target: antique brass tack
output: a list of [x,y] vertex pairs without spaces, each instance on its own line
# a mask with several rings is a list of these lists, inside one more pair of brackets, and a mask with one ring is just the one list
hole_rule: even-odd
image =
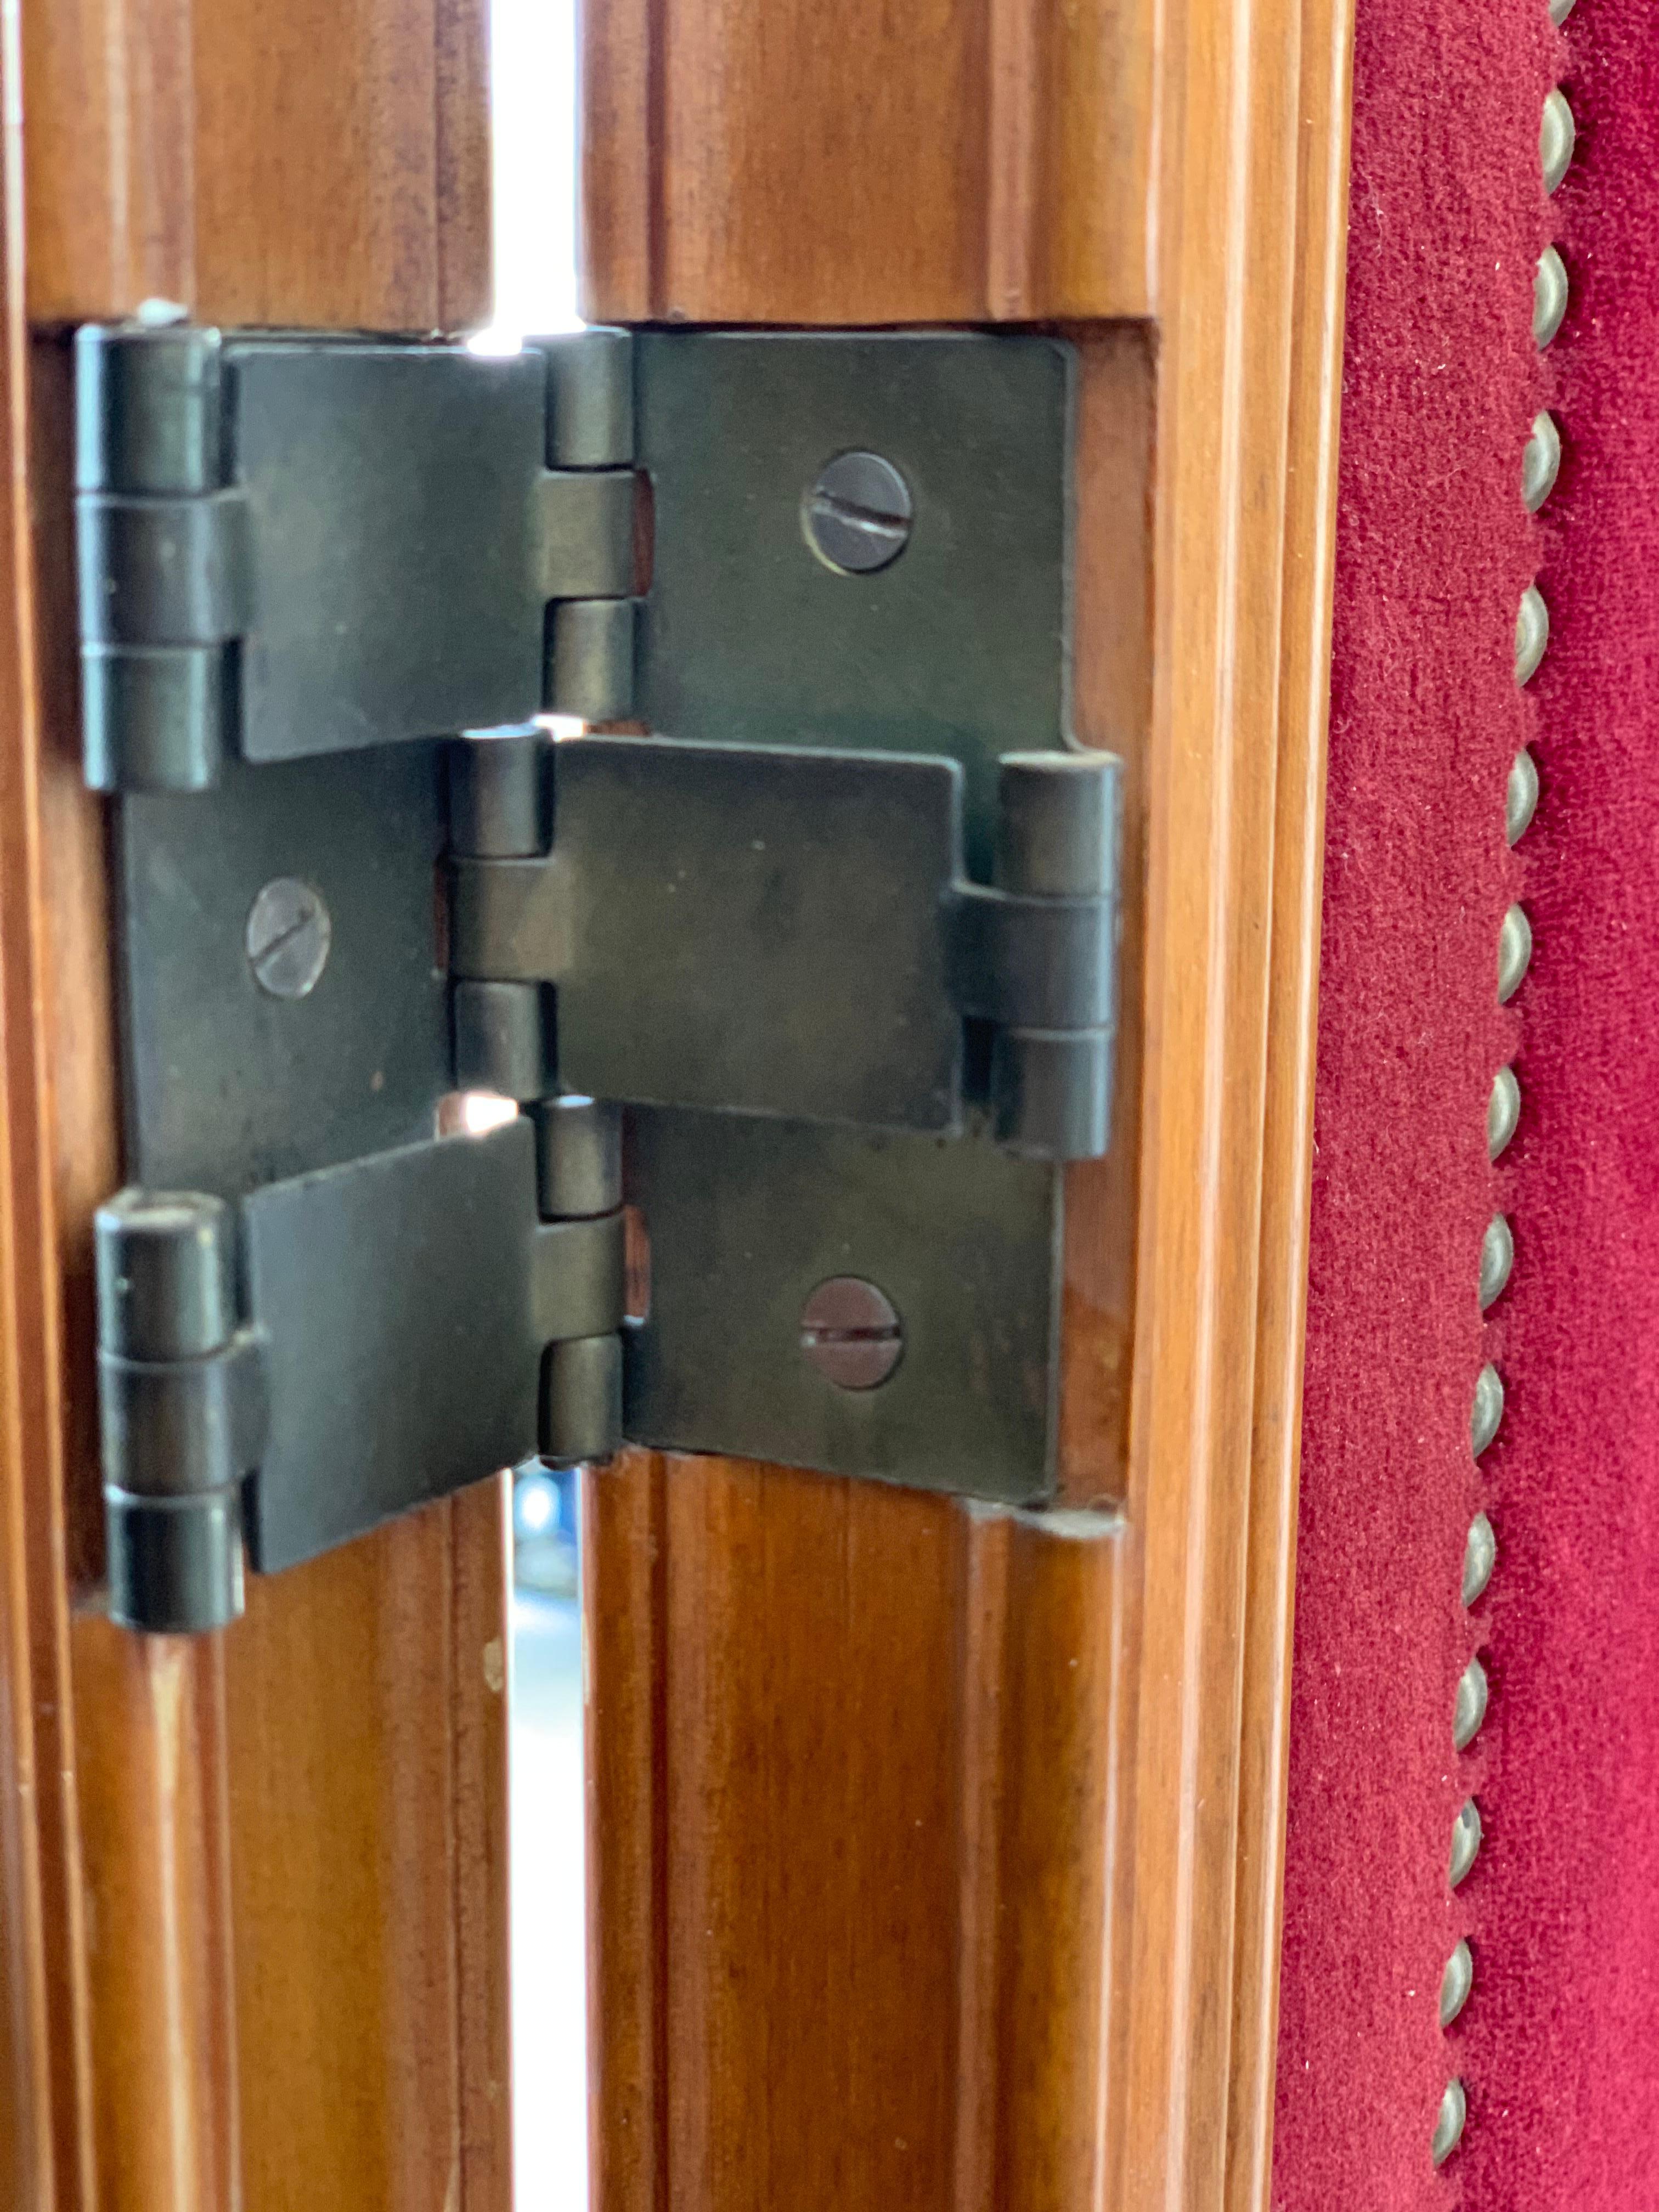
[[1455,1750],[1464,1751],[1473,1741],[1485,1719],[1488,1699],[1488,1683],[1485,1668],[1478,1656],[1472,1656],[1459,1680],[1455,1700],[1453,1737]]
[[1480,1814],[1474,1800],[1470,1798],[1464,1801],[1455,1819],[1449,1865],[1449,1885],[1455,1889],[1467,1878],[1474,1863],[1482,1843],[1482,1826]]
[[1495,1565],[1496,1555],[1495,1534],[1485,1511],[1476,1513],[1468,1529],[1461,1583],[1461,1599],[1466,1608],[1473,1607],[1485,1593]]
[[1473,1978],[1473,1958],[1468,1941],[1461,1939],[1449,1957],[1443,1972],[1439,1996],[1438,2018],[1443,2030],[1449,2027],[1464,2008],[1472,1990]]
[[1528,972],[1533,952],[1532,932],[1526,915],[1520,904],[1512,904],[1506,912],[1500,931],[1498,961],[1498,995],[1500,1003],[1506,1003],[1514,996]]
[[1431,2142],[1431,2156],[1436,2168],[1443,2165],[1461,2140],[1467,2118],[1467,2099],[1462,2081],[1455,2078],[1448,2085],[1443,2097]]
[[1504,1410],[1504,1387],[1496,1368],[1489,1363],[1481,1368],[1476,1380],[1471,1415],[1471,1441],[1473,1455],[1477,1458],[1482,1455],[1496,1437]]
[[1569,303],[1569,284],[1565,266],[1553,245],[1547,246],[1540,258],[1534,279],[1532,331],[1535,343],[1541,349],[1549,346],[1559,331]]
[[1522,496],[1527,512],[1535,513],[1547,499],[1556,483],[1561,460],[1561,447],[1559,430],[1552,415],[1546,409],[1536,415],[1523,453],[1522,478]]
[[1517,1127],[1521,1101],[1519,1085],[1512,1067],[1504,1066],[1495,1073],[1489,1099],[1486,1120],[1488,1160],[1496,1161],[1511,1140]]
[[1483,1311],[1491,1306],[1506,1286],[1513,1267],[1514,1248],[1512,1235],[1507,1218],[1500,1213],[1493,1216],[1483,1236],[1479,1276],[1479,1298]]
[[1549,638],[1549,619],[1547,607],[1534,583],[1527,586],[1521,598],[1517,611],[1515,647],[1515,681],[1521,686],[1528,683],[1540,665]]
[[1539,797],[1539,781],[1536,766],[1528,749],[1522,746],[1515,757],[1507,782],[1505,805],[1505,829],[1507,843],[1513,848],[1529,826],[1534,817]]
[[1541,112],[1539,150],[1546,192],[1553,194],[1562,183],[1573,155],[1577,126],[1570,106],[1558,85],[1546,96]]

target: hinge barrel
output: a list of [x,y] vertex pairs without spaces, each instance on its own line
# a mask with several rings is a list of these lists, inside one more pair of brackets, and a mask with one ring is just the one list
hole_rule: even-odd
[[616,1107],[579,1097],[562,1096],[537,1103],[529,1116],[536,1131],[538,1200],[542,1222],[537,1236],[534,1305],[538,1333],[549,1345],[543,1367],[538,1438],[541,1455],[554,1465],[607,1459],[621,1443],[623,1430],[623,1361],[620,1330],[627,1303],[620,1116]]
[[235,1321],[232,1215],[222,1201],[208,1195],[128,1190],[99,1210],[94,1228],[99,1297],[100,1425],[108,1540],[109,1607],[112,1618],[130,1625],[173,1632],[218,1628],[237,1616],[242,1607],[241,1481],[259,1460],[264,1433],[264,1380],[257,1340]]
[[227,489],[222,342],[218,331],[183,326],[155,329],[86,327],[76,334],[77,551],[82,645],[83,726],[87,779],[94,789],[203,790],[216,783],[234,731],[227,645],[245,623],[247,587],[245,518],[240,495]]

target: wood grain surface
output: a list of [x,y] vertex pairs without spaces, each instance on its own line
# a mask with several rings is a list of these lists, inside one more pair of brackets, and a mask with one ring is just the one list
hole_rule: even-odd
[[21,13],[27,124],[27,304],[37,325],[128,313],[149,296],[182,302],[198,320],[397,331],[465,329],[484,319],[490,298],[486,7],[477,0],[25,0]]
[[1157,258],[1152,208],[1158,20],[1146,0],[1089,0],[1063,7],[1018,0],[598,0],[582,11],[584,309],[592,319],[856,325],[1140,314],[1151,305]]
[[5,18],[6,562],[0,668],[0,980],[4,1117],[0,1170],[0,1581],[4,1598],[0,1737],[16,1791],[0,1790],[8,2008],[0,2039],[0,2152],[20,2178],[17,2204],[112,2212],[264,2212],[331,2203],[503,2212],[510,2202],[506,1911],[505,1541],[501,1486],[488,1484],[292,1576],[253,1586],[247,1618],[220,1638],[143,1639],[100,1615],[89,1214],[118,1181],[103,812],[80,787],[73,645],[67,345],[37,327],[127,310],[150,294],[178,298],[203,318],[429,330],[477,319],[489,297],[483,7],[370,0],[278,9],[141,0],[106,8],[53,1]]
[[[777,1469],[636,1455],[588,1481],[595,2173],[599,2211],[794,2203],[1267,2209],[1272,2103],[1346,166],[1346,0],[1172,0],[1165,6],[777,9],[754,0],[639,0],[587,14],[586,298],[596,316],[822,324],[1051,319],[1079,337],[1086,372],[1076,491],[1079,734],[1125,754],[1130,804],[1123,1055],[1114,1155],[1069,1176],[1061,1513],[1017,1518]],[[1105,99],[1083,56],[1109,58],[1117,96]]]

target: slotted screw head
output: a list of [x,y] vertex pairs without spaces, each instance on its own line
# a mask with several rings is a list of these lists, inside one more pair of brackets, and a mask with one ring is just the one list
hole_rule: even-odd
[[1449,2027],[1464,2008],[1471,1993],[1473,1980],[1473,1957],[1467,1940],[1460,1940],[1447,1960],[1440,1990],[1438,2011],[1439,2023],[1443,2030]]
[[1507,781],[1505,801],[1505,829],[1507,843],[1512,848],[1530,825],[1536,810],[1540,788],[1537,768],[1528,750],[1523,747],[1516,754]]
[[876,1285],[861,1278],[842,1275],[820,1283],[807,1298],[800,1319],[800,1342],[803,1352],[817,1370],[836,1387],[849,1391],[872,1390],[888,1379],[898,1364],[903,1348],[903,1330],[893,1304]]
[[1467,1608],[1474,1605],[1484,1594],[1489,1583],[1496,1562],[1495,1534],[1487,1515],[1479,1511],[1473,1519],[1468,1534],[1461,1583],[1462,1601]]
[[1492,1304],[1508,1284],[1514,1263],[1514,1242],[1507,1218],[1499,1213],[1492,1218],[1483,1236],[1479,1273],[1479,1302],[1483,1311]]
[[1431,2158],[1437,2169],[1444,2163],[1460,2142],[1467,2121],[1467,2100],[1463,2083],[1455,2077],[1448,2085],[1443,2095],[1431,2141]]
[[1504,1393],[1502,1382],[1496,1368],[1488,1363],[1479,1371],[1474,1395],[1471,1419],[1471,1443],[1474,1455],[1478,1459],[1493,1442],[1502,1419]]
[[884,568],[901,556],[910,535],[915,510],[909,489],[896,467],[878,454],[857,450],[841,453],[827,462],[802,498],[802,526],[810,547],[830,568],[845,574],[869,574]]
[[331,922],[323,898],[310,886],[293,878],[279,878],[265,884],[255,898],[247,917],[245,935],[246,953],[257,981],[270,996],[295,1000],[307,994],[315,986],[327,962],[331,938]]
[[1535,272],[1532,328],[1535,343],[1541,349],[1550,344],[1559,331],[1569,303],[1569,284],[1565,266],[1553,245],[1545,247]]
[[1505,1066],[1495,1073],[1486,1121],[1489,1159],[1495,1161],[1511,1141],[1518,1124],[1521,1100],[1518,1081],[1512,1068]]
[[1455,1748],[1461,1752],[1471,1743],[1484,1722],[1488,1703],[1489,1687],[1485,1668],[1478,1656],[1472,1656],[1459,1680],[1455,1692],[1453,1735]]

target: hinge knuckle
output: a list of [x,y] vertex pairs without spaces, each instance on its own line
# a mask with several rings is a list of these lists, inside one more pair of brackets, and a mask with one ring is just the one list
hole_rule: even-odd
[[541,598],[548,601],[624,599],[634,590],[636,480],[632,471],[549,471],[538,479],[536,492],[538,586]]
[[958,998],[963,1013],[1013,1027],[1067,1030],[1107,1026],[1113,1018],[1113,912],[1109,900],[1030,897],[970,884],[960,895],[957,955]]
[[613,1212],[623,1205],[621,1116],[616,1105],[572,1094],[548,1099],[534,1108],[532,1116],[537,1133],[538,1205],[544,1219],[595,1217]]
[[83,643],[99,646],[222,645],[240,635],[247,624],[246,505],[239,492],[220,491],[190,496],[127,496],[84,492],[80,500],[78,544],[82,578]]
[[597,725],[625,721],[633,712],[638,613],[637,601],[630,599],[568,599],[554,605],[549,631],[549,660],[544,694],[550,713]]
[[538,342],[546,358],[549,385],[548,463],[553,468],[579,470],[605,469],[631,462],[635,456],[634,342],[630,331],[611,328],[599,328]]
[[546,738],[536,726],[478,734],[447,748],[450,852],[468,858],[528,857],[544,852],[550,839],[550,790]]
[[1002,889],[1035,897],[1105,898],[1115,892],[1120,837],[1121,765],[1115,756],[1103,750],[1006,754],[999,762],[997,829],[994,880]]
[[458,1089],[492,1092],[522,1103],[548,1097],[557,1086],[553,994],[549,988],[535,982],[463,980],[455,984],[452,998],[454,1075]]
[[993,1040],[991,1086],[994,1131],[999,1141],[1012,1150],[1049,1159],[1078,1160],[1102,1157],[1109,1146],[1113,1045],[1112,1030],[1104,1028],[1063,1032],[1012,1029],[997,1031]]
[[530,1109],[537,1136],[538,1225],[534,1301],[538,1334],[548,1345],[543,1368],[538,1444],[544,1456],[558,1464],[610,1457],[621,1440],[622,1378],[620,1332],[626,1311],[626,1267],[619,1114],[615,1107],[585,1097],[562,1095]]
[[538,1226],[536,1240],[536,1276],[532,1304],[536,1333],[545,1342],[609,1334],[621,1328],[624,1307],[624,1261],[623,1218],[620,1211],[593,1218],[544,1220]]
[[225,482],[222,336],[215,328],[179,325],[161,327],[88,325],[77,331],[76,342],[76,479],[77,491],[190,495],[211,492]]
[[120,1626],[157,1634],[201,1633],[225,1627],[240,1617],[245,1607],[244,1535],[240,1492],[236,1487],[188,1497],[135,1496],[106,1486],[106,1568],[109,1616]]
[[216,785],[233,740],[234,709],[230,694],[228,656],[220,647],[106,647],[88,644],[82,652],[83,757],[87,785],[98,792],[203,792]]
[[568,948],[572,927],[565,872],[556,852],[548,855],[492,858],[456,857],[451,863],[450,968],[454,976],[512,983],[556,982],[568,964]]
[[540,1455],[550,1464],[568,1466],[602,1461],[612,1455],[620,1442],[623,1425],[623,1345],[618,1334],[605,1334],[550,1344],[544,1364],[540,1413]]

